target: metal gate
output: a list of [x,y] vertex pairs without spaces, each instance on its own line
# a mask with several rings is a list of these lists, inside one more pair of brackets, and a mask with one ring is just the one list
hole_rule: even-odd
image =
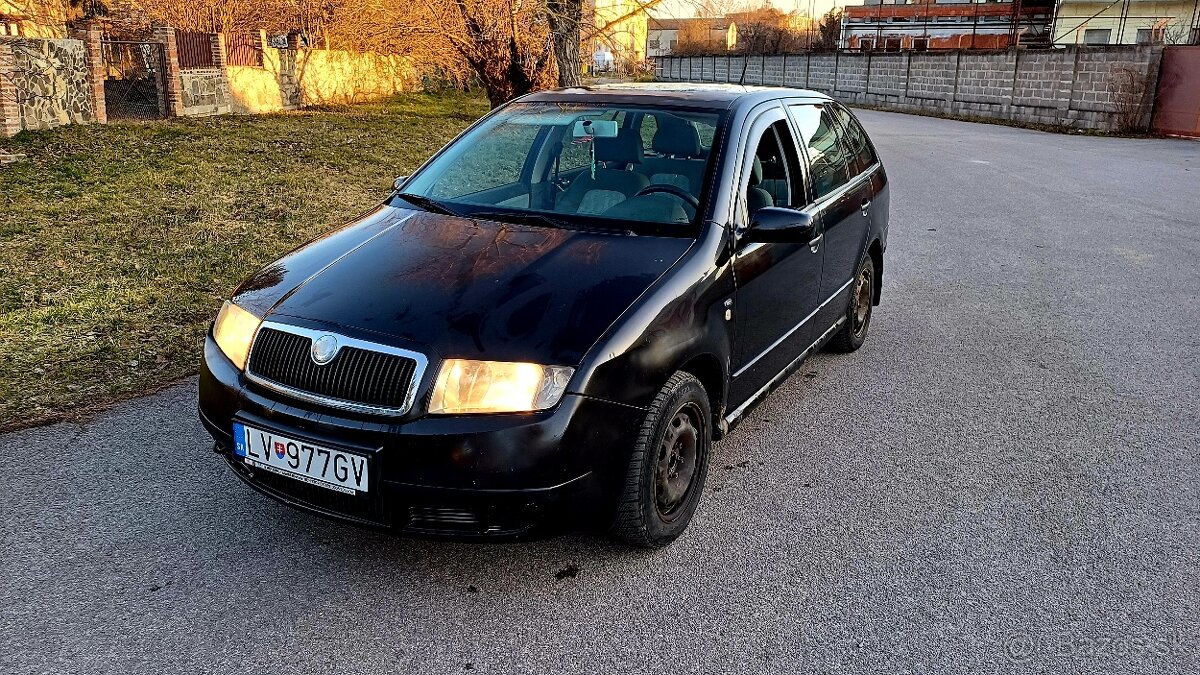
[[163,45],[155,42],[103,41],[102,46],[106,71],[103,91],[109,119],[156,119],[165,117],[164,101],[165,97],[165,59]]
[[1165,135],[1200,137],[1200,46],[1171,46],[1164,48],[1152,123],[1154,133]]

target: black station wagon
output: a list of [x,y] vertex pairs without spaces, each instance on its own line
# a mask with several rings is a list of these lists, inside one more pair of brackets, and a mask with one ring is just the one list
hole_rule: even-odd
[[404,533],[488,537],[517,536],[565,522],[607,527],[625,542],[645,546],[665,545],[684,531],[702,494],[712,446],[816,349],[851,352],[863,344],[880,291],[889,214],[887,177],[868,136],[850,111],[822,94],[799,90],[711,85],[616,85],[536,93],[511,102],[480,120],[405,179],[385,202],[361,219],[297,249],[245,281],[221,310],[206,343],[198,407],[219,453],[249,486],[311,512]]

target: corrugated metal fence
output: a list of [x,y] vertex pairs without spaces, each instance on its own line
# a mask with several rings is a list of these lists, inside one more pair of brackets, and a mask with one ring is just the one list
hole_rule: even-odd
[[258,35],[247,33],[231,33],[226,36],[227,65],[238,66],[261,67],[264,65],[261,40]]
[[1200,46],[1171,46],[1164,50],[1152,127],[1155,132],[1166,135],[1200,137]]
[[176,36],[179,64],[180,69],[211,68],[215,66],[212,43],[214,35],[207,33],[177,31]]

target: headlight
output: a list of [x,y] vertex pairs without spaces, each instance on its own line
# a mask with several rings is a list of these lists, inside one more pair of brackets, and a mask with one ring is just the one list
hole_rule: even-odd
[[245,369],[250,346],[262,320],[229,301],[225,302],[216,319],[213,330],[214,340],[225,355],[241,370]]
[[517,412],[541,410],[554,406],[561,398],[574,369],[569,367],[545,366],[529,363],[514,363],[449,359],[442,364],[434,387],[429,412],[444,414]]

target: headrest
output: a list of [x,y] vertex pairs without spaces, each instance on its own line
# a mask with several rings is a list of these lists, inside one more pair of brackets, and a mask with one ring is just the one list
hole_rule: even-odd
[[651,147],[659,154],[691,158],[700,156],[700,138],[695,126],[683,119],[672,115],[664,115],[660,114],[655,116],[657,124],[657,129],[651,141]]
[[763,169],[761,161],[756,155],[753,160],[752,169],[749,181],[749,186],[756,186],[761,183],[763,174]]
[[640,138],[632,129],[621,129],[615,138],[604,138],[598,137],[593,140],[596,161],[605,162],[614,162],[622,164],[636,164],[641,162],[643,154]]

